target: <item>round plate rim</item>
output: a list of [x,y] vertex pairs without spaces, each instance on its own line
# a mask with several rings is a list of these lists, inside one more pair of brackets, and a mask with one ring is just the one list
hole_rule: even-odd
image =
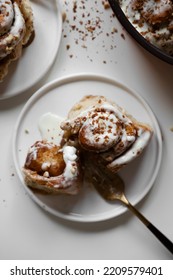
[[121,212],[115,215],[111,215],[106,216],[102,214],[99,218],[95,215],[89,217],[84,219],[79,215],[73,215],[65,214],[58,212],[46,205],[40,201],[26,185],[17,161],[16,148],[17,134],[22,117],[26,112],[32,104],[34,102],[49,91],[54,88],[69,83],[79,81],[99,81],[104,82],[110,84],[110,83],[126,90],[131,94],[136,97],[144,105],[152,120],[155,126],[157,141],[158,148],[157,161],[150,183],[143,193],[133,204],[134,206],[140,202],[145,197],[152,187],[157,177],[157,175],[161,165],[162,155],[162,137],[160,127],[156,117],[149,105],[142,96],[141,96],[133,89],[129,87],[118,81],[112,77],[100,74],[86,73],[75,73],[77,74],[72,74],[61,77],[49,82],[44,85],[33,94],[28,100],[25,104],[20,113],[15,124],[12,137],[12,149],[13,161],[20,181],[27,192],[33,201],[37,203],[41,208],[55,216],[65,220],[87,223],[90,222],[98,222],[108,220],[112,218],[116,218],[129,210],[125,207],[123,207]]

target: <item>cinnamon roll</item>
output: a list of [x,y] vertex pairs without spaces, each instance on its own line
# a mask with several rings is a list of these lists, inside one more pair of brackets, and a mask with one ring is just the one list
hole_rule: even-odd
[[17,59],[21,56],[22,48],[28,44],[33,39],[34,33],[33,15],[31,6],[29,0],[0,0],[0,81],[2,81],[8,72],[8,68],[11,62],[12,61]]
[[120,5],[125,14],[129,20],[141,34],[147,40],[165,52],[172,56],[173,54],[173,31],[172,33],[173,27],[173,4],[172,0],[129,0],[131,1],[125,0],[120,0]]
[[43,191],[47,193],[56,194],[62,193],[67,194],[73,195],[79,193],[81,183],[82,175],[79,162],[79,158],[78,153],[75,147],[70,146],[66,145],[62,148],[52,143],[45,141],[38,141],[31,146],[28,152],[25,163],[23,168],[23,172],[25,179],[26,184],[31,188]]
[[81,149],[84,156],[90,153],[90,157],[94,160],[103,165],[113,172],[115,173],[134,159],[140,155],[151,139],[152,133],[152,129],[149,125],[139,122],[127,113],[123,108],[101,96],[94,96],[90,95],[84,97],[80,102],[73,106],[68,115],[68,119],[61,124],[61,127],[64,131],[63,139],[67,143],[72,143]]

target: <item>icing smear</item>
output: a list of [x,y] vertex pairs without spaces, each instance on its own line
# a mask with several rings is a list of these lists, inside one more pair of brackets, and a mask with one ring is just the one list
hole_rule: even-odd
[[64,172],[64,176],[66,180],[72,179],[75,176],[77,176],[77,168],[76,163],[77,157],[76,152],[76,148],[71,146],[65,146],[63,149],[63,156],[66,166]]

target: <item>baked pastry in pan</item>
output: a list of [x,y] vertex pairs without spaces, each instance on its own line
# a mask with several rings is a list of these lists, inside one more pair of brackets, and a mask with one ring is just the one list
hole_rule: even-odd
[[77,194],[80,189],[82,176],[81,167],[79,162],[79,158],[78,153],[75,147],[70,146],[66,145],[62,148],[52,143],[44,141],[38,141],[31,146],[28,152],[25,163],[23,168],[23,172],[25,177],[25,181],[28,186],[34,189],[40,190],[47,193],[58,194],[58,193],[73,194]]
[[120,0],[119,2],[122,9],[129,20],[135,27],[138,31],[145,39],[151,43],[156,46],[168,55],[173,56],[173,0],[129,0],[130,1],[124,0]]
[[30,2],[30,0],[0,0],[0,82],[2,82],[4,78],[8,73],[9,66],[12,61],[19,59],[22,53],[23,47],[29,45],[34,37],[34,25],[33,14]]
[[100,165],[101,163],[110,170],[115,173],[119,171],[124,166],[140,155],[149,142],[153,133],[152,129],[149,125],[139,122],[125,111],[123,108],[101,96],[88,95],[81,99],[77,104],[73,106],[68,115],[68,118],[62,123],[61,127],[64,131],[63,137],[65,142],[69,143],[70,142],[75,144],[80,150],[81,148],[83,154],[92,153],[93,160],[96,160]]

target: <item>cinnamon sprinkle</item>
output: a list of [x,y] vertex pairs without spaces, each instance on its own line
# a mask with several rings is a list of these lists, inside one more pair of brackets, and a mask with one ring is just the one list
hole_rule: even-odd
[[[100,5],[100,1],[97,0],[93,1],[93,5],[90,7],[87,1],[82,0],[78,1],[74,0],[68,1],[64,1],[63,24],[63,36],[67,41],[66,46],[66,50],[70,50],[75,52],[70,54],[70,58],[77,58],[78,54],[76,50],[75,46],[69,45],[68,40],[71,33],[75,44],[82,48],[87,50],[91,45],[93,45],[92,41],[95,41],[95,44],[92,50],[95,50],[95,55],[98,55],[97,45],[101,44],[104,51],[106,52],[114,50],[116,47],[116,36],[123,36],[117,32],[119,31],[116,26],[109,28],[109,24],[105,20],[104,13],[110,13],[110,23],[115,23],[114,19],[115,15],[110,8],[109,2],[106,0],[101,1],[101,8]],[[91,54],[85,56],[92,62],[93,60],[90,56]],[[101,61],[104,65],[108,62],[104,59]],[[104,39],[109,36],[109,45],[107,40]],[[112,62],[112,60],[109,61]]]

